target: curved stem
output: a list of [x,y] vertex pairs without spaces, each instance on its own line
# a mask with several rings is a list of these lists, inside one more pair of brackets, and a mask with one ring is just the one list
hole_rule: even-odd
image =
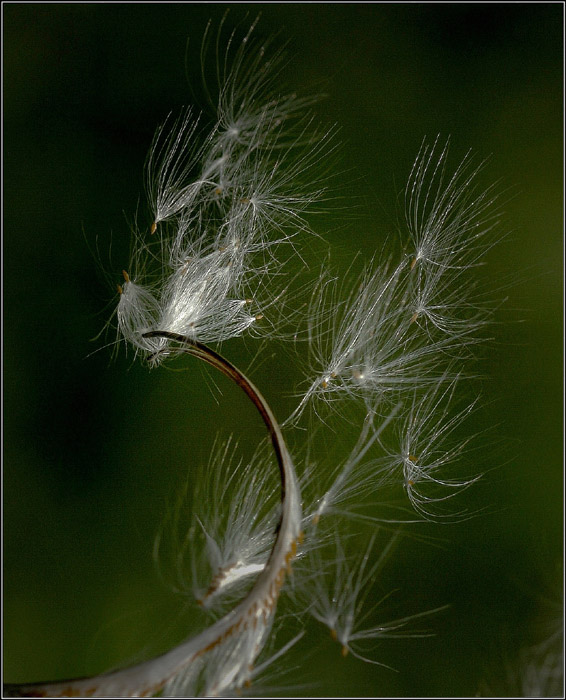
[[185,346],[183,350],[189,354],[199,358],[211,365],[229,378],[245,392],[259,412],[269,432],[280,471],[282,490],[281,500],[284,500],[286,483],[288,479],[289,463],[294,474],[294,470],[279,426],[268,404],[259,391],[245,375],[235,366],[218,353],[200,342],[178,334],[167,331],[151,331],[144,334],[144,338],[160,337],[177,342]]
[[5,695],[16,697],[98,697],[102,696],[135,697],[152,695],[161,690],[166,683],[210,651],[221,646],[239,634],[251,633],[257,636],[258,642],[253,646],[255,657],[261,650],[263,633],[268,627],[276,606],[278,595],[302,534],[300,529],[302,517],[299,488],[294,466],[277,422],[268,404],[252,382],[237,368],[215,351],[193,339],[166,331],[149,331],[144,337],[162,338],[179,343],[182,351],[201,359],[219,370],[241,388],[255,405],[268,429],[279,467],[281,479],[281,514],[275,535],[275,541],[266,564],[251,590],[241,603],[216,622],[195,637],[189,639],[163,655],[131,667],[93,677],[54,682],[4,686]]

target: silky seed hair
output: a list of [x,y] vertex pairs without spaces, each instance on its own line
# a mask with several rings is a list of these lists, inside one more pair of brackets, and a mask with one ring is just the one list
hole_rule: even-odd
[[[208,465],[197,474],[191,497],[177,509],[172,548],[175,585],[183,595],[191,595],[209,624],[164,655],[140,664],[91,678],[9,687],[11,695],[141,696],[159,692],[167,696],[219,696],[245,692],[266,669],[284,665],[288,652],[309,637],[307,619],[314,618],[337,644],[337,655],[384,667],[373,643],[401,636],[426,637],[418,622],[440,610],[413,610],[409,600],[402,616],[386,617],[387,594],[372,603],[372,591],[396,545],[398,525],[418,520],[447,520],[469,514],[462,500],[480,476],[472,471],[452,473],[465,459],[471,437],[460,437],[477,399],[459,400],[492,308],[475,272],[497,240],[498,202],[496,189],[479,184],[485,164],[468,153],[458,166],[449,165],[449,139],[424,140],[408,173],[400,247],[394,239],[365,261],[360,254],[347,267],[334,266],[332,251],[308,260],[309,242],[324,241],[324,232],[311,228],[311,215],[327,193],[327,161],[335,146],[335,128],[319,127],[313,114],[316,98],[279,90],[284,54],[257,36],[257,20],[244,34],[227,31],[225,19],[216,34],[209,25],[202,44],[203,61],[215,49],[216,85],[206,87],[213,118],[191,106],[164,119],[151,143],[144,173],[150,220],[134,231],[131,257],[117,277],[115,322],[118,340],[153,367],[185,354],[201,360],[230,379],[253,404],[266,426],[251,460],[238,455],[233,438],[217,441]],[[259,338],[258,359],[281,339],[291,338],[292,363],[303,370],[302,382],[287,389],[296,399],[288,416],[276,416],[254,381],[222,354],[227,340]],[[290,622],[303,628],[274,648],[269,639]],[[395,514],[386,519],[372,505],[395,493]],[[156,559],[164,550],[165,527],[155,542]]]

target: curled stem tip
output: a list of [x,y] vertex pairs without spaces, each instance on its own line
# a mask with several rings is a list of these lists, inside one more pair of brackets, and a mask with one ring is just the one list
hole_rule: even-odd
[[[199,358],[216,368],[240,387],[256,407],[268,430],[278,463],[281,480],[281,515],[275,531],[275,540],[267,562],[247,596],[223,617],[195,637],[190,638],[167,653],[143,663],[113,672],[89,678],[81,678],[62,681],[4,686],[5,695],[11,697],[83,697],[118,696],[135,697],[152,695],[162,690],[166,683],[210,651],[219,647],[240,633],[266,625],[274,612],[279,592],[302,537],[300,527],[302,517],[298,482],[293,464],[279,426],[268,404],[253,383],[236,367],[214,350],[193,339],[167,331],[151,331],[144,334],[145,338],[158,337],[179,343],[182,351]],[[258,642],[254,658],[259,654],[263,645]]]

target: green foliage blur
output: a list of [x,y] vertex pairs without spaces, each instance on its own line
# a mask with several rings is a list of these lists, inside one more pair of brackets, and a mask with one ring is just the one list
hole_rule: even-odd
[[[21,682],[92,674],[161,652],[191,630],[183,595],[175,594],[152,560],[153,540],[176,493],[208,455],[218,428],[254,446],[261,424],[236,391],[191,360],[152,372],[121,350],[113,360],[115,332],[103,333],[116,304],[116,286],[128,261],[130,223],[151,224],[144,204],[143,165],[154,130],[163,119],[202,94],[198,48],[209,18],[217,27],[228,6],[216,4],[15,4],[3,4],[4,46],[4,681]],[[291,695],[473,696],[518,659],[521,650],[539,642],[561,621],[563,528],[562,411],[562,53],[563,9],[561,3],[489,4],[231,4],[225,26],[246,26],[261,12],[258,32],[286,45],[289,60],[280,77],[288,89],[325,95],[315,111],[322,124],[340,126],[339,170],[326,211],[310,222],[338,251],[333,262],[349,263],[357,249],[369,258],[398,230],[403,188],[423,138],[450,137],[453,166],[471,148],[478,160],[491,156],[480,178],[487,185],[500,181],[505,239],[488,253],[486,267],[477,270],[501,304],[479,367],[482,408],[469,429],[481,433],[478,454],[486,479],[468,492],[470,507],[486,510],[474,519],[452,525],[424,524],[396,548],[379,586],[393,592],[400,613],[407,615],[450,603],[450,610],[426,622],[434,638],[381,641],[373,655],[399,672],[343,658],[325,629],[312,625],[302,643],[309,659],[287,679]],[[253,340],[225,344],[224,354],[245,367],[281,417],[292,410],[295,377],[278,371],[278,356],[258,361]]]

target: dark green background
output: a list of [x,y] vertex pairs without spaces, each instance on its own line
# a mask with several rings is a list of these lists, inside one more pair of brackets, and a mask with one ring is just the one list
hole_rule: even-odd
[[[183,599],[173,596],[159,578],[151,558],[153,538],[189,467],[206,459],[218,425],[254,442],[259,424],[237,394],[219,380],[224,396],[217,406],[211,375],[188,362],[189,372],[149,371],[121,353],[115,362],[99,333],[115,306],[115,286],[128,259],[129,225],[140,200],[140,222],[144,224],[142,167],[154,129],[170,110],[192,102],[184,64],[187,37],[198,46],[209,17],[218,25],[226,5],[156,4],[4,5],[4,672],[6,681],[36,680],[93,673],[161,649],[184,633]],[[231,5],[228,24],[248,23],[261,11],[260,33],[287,42],[291,61],[283,76],[290,90],[326,93],[316,112],[323,123],[340,125],[343,196],[339,212],[312,222],[344,254],[372,254],[396,228],[398,198],[423,137],[452,136],[453,165],[471,148],[479,159],[492,155],[481,182],[500,180],[505,199],[503,230],[509,237],[488,254],[488,267],[479,273],[508,299],[498,312],[482,373],[484,408],[474,428],[492,427],[482,446],[482,467],[494,468],[469,497],[472,507],[490,507],[486,515],[454,526],[427,526],[435,546],[407,539],[391,559],[382,586],[394,589],[404,615],[451,602],[451,610],[428,624],[437,634],[431,639],[383,642],[374,657],[399,669],[399,674],[341,657],[325,631],[313,625],[302,644],[310,659],[288,682],[317,682],[303,692],[313,695],[471,695],[503,674],[503,666],[559,619],[562,594],[562,98],[562,4],[487,4],[471,5]],[[280,416],[290,411],[292,383],[276,361],[249,370]],[[224,352],[245,365],[254,352],[231,342]],[[198,86],[199,65],[190,60],[187,78]]]

